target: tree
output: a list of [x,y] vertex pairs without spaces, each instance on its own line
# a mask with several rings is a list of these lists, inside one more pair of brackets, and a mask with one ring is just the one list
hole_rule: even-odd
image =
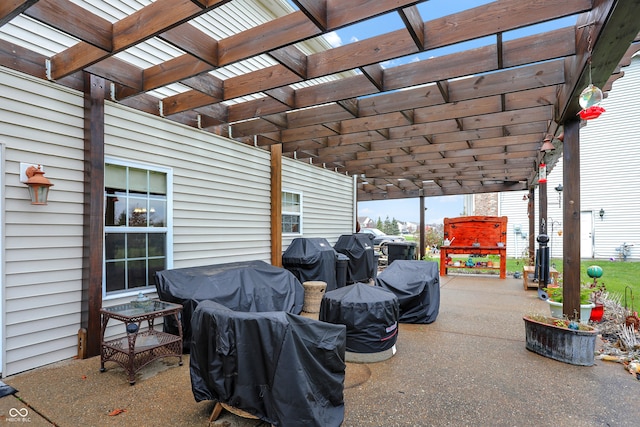
[[387,216],[384,222],[383,228],[381,230],[386,234],[398,234],[394,232],[393,233],[392,223],[388,216]]
[[438,247],[442,244],[444,233],[444,224],[438,224],[435,226],[425,226],[425,244],[431,247]]
[[398,224],[398,222],[394,217],[391,222],[391,228],[393,231],[389,234],[399,234],[400,232]]
[[378,230],[382,230],[383,229],[383,225],[382,221],[380,217],[379,216],[376,223],[376,227]]

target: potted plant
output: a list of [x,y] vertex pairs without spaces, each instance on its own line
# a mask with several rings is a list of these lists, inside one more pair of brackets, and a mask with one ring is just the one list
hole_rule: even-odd
[[[563,309],[563,286],[550,286],[544,289],[546,290],[548,297],[547,302],[549,305],[552,317],[562,319],[564,318]],[[595,305],[590,299],[593,291],[590,287],[581,286],[580,291],[580,322],[583,324],[587,324],[591,315],[591,311]]]
[[523,317],[525,323],[526,343],[526,349],[546,357],[566,363],[583,366],[590,366],[594,364],[595,343],[597,334],[595,329],[591,326],[564,319],[558,319],[537,314],[530,314]]

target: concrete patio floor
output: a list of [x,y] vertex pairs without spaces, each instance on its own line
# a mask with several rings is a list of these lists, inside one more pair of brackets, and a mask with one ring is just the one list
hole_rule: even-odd
[[[401,324],[396,355],[383,362],[364,364],[348,363],[345,384],[345,427],[444,426],[640,426],[640,383],[624,370],[620,364],[599,361],[592,367],[573,366],[537,355],[525,349],[523,314],[534,311],[548,313],[548,306],[538,299],[535,290],[524,291],[521,278],[501,280],[494,276],[452,275],[441,279],[441,304],[438,319],[430,325]],[[135,386],[129,385],[123,370],[113,363],[107,364],[107,372],[99,373],[99,357],[82,360],[69,360],[6,378],[3,382],[19,390],[16,394],[0,398],[0,421],[11,425],[48,426],[206,426],[214,404],[210,402],[195,402],[191,391],[188,355],[183,366],[178,366],[176,357],[155,362],[138,373]],[[246,419],[224,411],[211,425],[229,427],[266,426],[262,421]],[[116,409],[126,410],[118,415],[109,416]]]

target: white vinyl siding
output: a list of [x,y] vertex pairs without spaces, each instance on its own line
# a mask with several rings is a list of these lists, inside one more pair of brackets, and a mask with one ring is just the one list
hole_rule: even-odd
[[[580,130],[580,207],[582,212],[591,212],[593,216],[593,241],[594,259],[618,258],[619,253],[615,250],[625,242],[634,244],[630,254],[632,260],[640,260],[640,222],[638,216],[640,209],[640,200],[635,193],[640,184],[640,135],[637,115],[638,101],[640,97],[640,55],[636,55],[629,66],[622,69],[625,76],[614,82],[612,90],[600,105],[606,110],[599,118],[589,121]],[[548,209],[548,233],[550,233],[553,220],[552,257],[562,258],[563,236],[558,236],[558,231],[563,229],[563,213],[558,204],[558,193],[554,188],[563,181],[563,157],[548,175],[547,191]],[[501,193],[500,202],[501,215],[509,216],[508,256],[515,256],[513,225],[520,223],[528,229],[527,202],[521,199],[526,192]],[[537,237],[539,200],[538,191],[536,186],[536,233]],[[606,214],[601,221],[598,212],[603,208]],[[568,201],[563,191],[562,204]],[[591,254],[581,254],[581,258],[588,258]]]
[[[3,195],[5,199],[4,333],[2,375],[6,376],[56,361],[72,357],[77,354],[77,333],[80,326],[80,311],[82,270],[83,208],[83,101],[78,93],[0,67],[0,141],[6,145]],[[27,186],[19,181],[20,162],[42,164],[47,178],[54,184],[50,192],[48,206],[31,206]]]
[[128,108],[110,103],[106,106],[105,145],[105,155],[122,159],[144,159],[152,164],[171,167],[173,171],[173,261],[176,268],[250,260],[270,261],[270,156],[268,152],[146,114],[133,112]]
[[[631,65],[622,69],[624,76],[613,83],[613,89],[601,104],[606,110],[598,119],[592,120],[580,131],[581,185],[581,211],[593,211],[594,219],[594,248],[596,258],[618,257],[616,250],[623,242],[632,243],[631,257],[635,260],[640,259],[640,200],[637,196],[637,190],[640,186],[640,137],[638,111],[640,96],[640,55],[636,55],[632,60]],[[597,213],[604,208],[605,215],[602,221]]]
[[[353,178],[333,171],[288,158],[283,158],[282,167],[282,183],[283,191],[299,191],[304,195],[303,230],[303,236],[308,238],[321,237],[327,239],[331,245],[336,243],[340,235],[353,233],[354,227],[354,199]],[[300,236],[291,236],[283,235],[283,250],[286,250],[292,239]]]

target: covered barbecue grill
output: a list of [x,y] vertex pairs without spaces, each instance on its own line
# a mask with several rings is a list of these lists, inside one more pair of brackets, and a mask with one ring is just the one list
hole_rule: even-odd
[[438,263],[430,261],[404,260],[396,260],[391,264],[374,279],[377,286],[392,292],[398,297],[400,306],[400,323],[431,323],[435,321],[439,312],[440,300],[440,288]]
[[337,253],[326,239],[322,238],[295,238],[284,253],[282,259],[283,267],[292,272],[298,279],[302,283],[309,281],[324,281],[327,285],[326,290],[329,291],[337,287],[336,271]]
[[[248,312],[282,311],[298,314],[302,311],[304,300],[304,288],[297,278],[288,270],[270,265],[262,261],[241,262],[165,270],[156,273],[156,289],[161,300],[183,305],[182,322],[184,337],[184,347],[188,350],[191,334],[191,316],[199,302],[207,300],[214,301],[232,310]],[[166,332],[177,333],[177,326],[168,319],[165,319],[164,327]]]
[[346,235],[341,235],[334,246],[336,251],[349,257],[347,269],[347,284],[351,284],[357,282],[366,282],[376,277],[377,265],[375,258],[373,245],[369,235],[361,233]]

